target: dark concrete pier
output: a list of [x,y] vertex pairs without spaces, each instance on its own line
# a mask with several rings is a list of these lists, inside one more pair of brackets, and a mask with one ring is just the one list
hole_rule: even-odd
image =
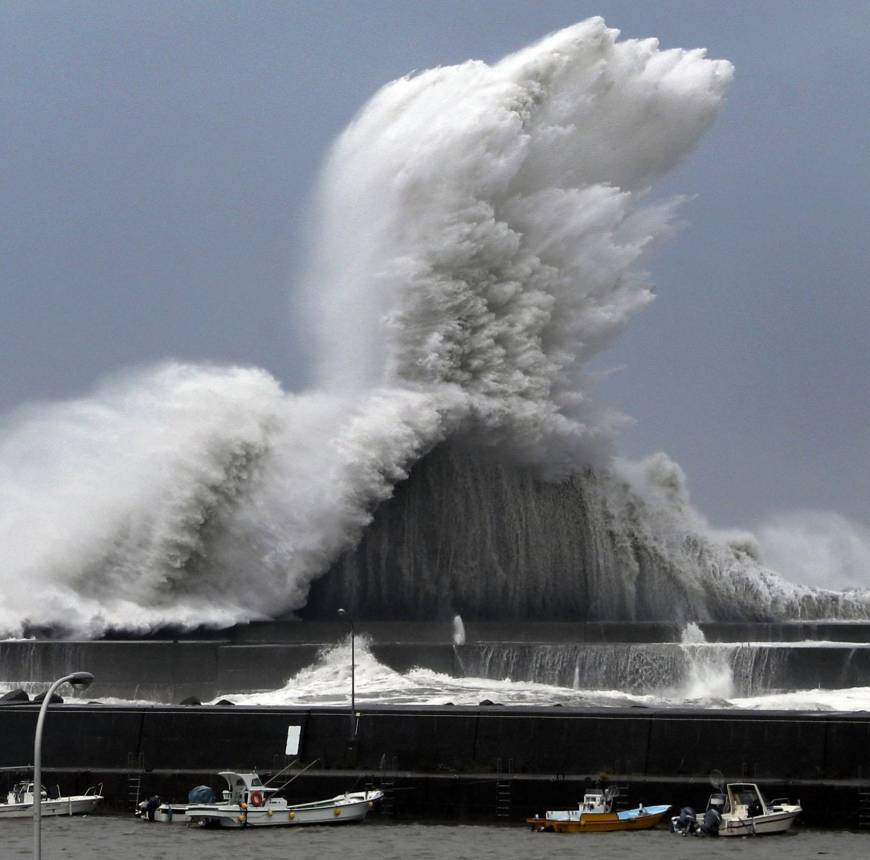
[[[293,759],[285,753],[288,728],[301,726],[300,760],[317,764],[293,786],[298,798],[378,784],[388,792],[384,812],[398,816],[521,820],[536,810],[574,804],[588,784],[603,778],[624,788],[624,802],[703,805],[710,790],[708,775],[716,767],[729,779],[757,781],[769,795],[800,797],[808,824],[858,827],[862,793],[870,790],[870,714],[661,710],[579,710],[532,707],[383,707],[362,709],[353,723],[347,709],[220,707],[115,707],[103,705],[64,704],[51,706],[44,741],[45,770],[68,790],[104,781],[109,804],[118,810],[125,807],[131,783],[142,793],[181,798],[192,785],[206,781],[219,787],[218,770],[251,768],[274,773]],[[28,765],[37,711],[35,704],[0,706],[0,766]]]

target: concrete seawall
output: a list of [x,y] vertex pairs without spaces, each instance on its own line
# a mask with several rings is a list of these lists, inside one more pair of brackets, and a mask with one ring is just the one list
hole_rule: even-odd
[[[14,641],[0,643],[0,679],[12,685],[47,682],[85,666],[98,678],[88,693],[97,698],[119,698],[160,702],[178,702],[192,695],[204,702],[226,693],[279,689],[296,673],[315,662],[322,645],[315,643],[267,643],[124,641]],[[417,665],[452,674],[456,668],[454,646],[444,643],[387,643],[372,645],[371,651],[376,659],[398,671],[405,671]]]
[[[351,743],[351,717],[346,709],[196,707],[124,707],[66,704],[51,707],[43,745],[45,768],[78,784],[106,781],[111,804],[121,809],[126,801],[128,776],[139,776],[144,792],[180,797],[197,781],[214,782],[218,769],[254,767],[274,773],[291,760],[284,752],[289,726],[301,726],[300,758],[317,766],[299,782],[309,798],[319,791],[346,790],[352,785],[384,784],[390,794],[388,809],[396,815],[524,818],[538,807],[573,805],[586,783],[603,775],[626,788],[627,801],[702,805],[709,791],[708,772],[717,767],[727,778],[756,780],[772,795],[797,795],[804,801],[806,822],[839,826],[857,826],[861,790],[870,790],[870,714],[656,710],[585,710],[489,707],[365,708],[358,718],[356,740]],[[35,705],[0,706],[0,767],[29,764],[37,710]],[[496,805],[496,784],[509,786],[509,802]]]
[[[37,685],[85,667],[97,677],[89,696],[175,704],[192,695],[204,702],[222,695],[280,688],[300,670],[315,663],[324,644],[300,642],[158,641],[100,641],[92,642],[18,641],[0,643],[0,680],[9,686]],[[460,646],[434,641],[410,642],[371,642],[371,654],[379,662],[400,673],[417,666],[457,677],[509,678],[589,689],[619,689],[642,692],[679,683],[687,670],[689,650],[676,643],[590,642],[557,643],[511,642],[475,642]],[[859,687],[870,685],[870,645],[850,643],[820,646],[763,643],[749,647],[717,645],[693,652],[690,659],[720,659],[733,668],[736,695],[756,695],[772,690]]]
[[[465,629],[465,644],[454,646],[452,622],[359,622],[357,635],[366,638],[374,658],[399,673],[417,666],[450,675],[531,681],[592,689],[620,689],[638,692],[678,684],[687,672],[687,660],[719,659],[732,667],[736,695],[754,695],[772,689],[830,689],[870,685],[870,625],[862,623],[699,624],[712,647],[690,653],[691,645],[680,644],[680,625],[662,622],[573,622],[535,623],[468,622]],[[291,677],[317,660],[320,649],[331,647],[346,637],[349,627],[341,622],[257,622],[220,631],[168,632],[139,640],[122,638],[93,641],[66,641],[48,638],[0,642],[0,681],[12,686],[44,683],[86,666],[97,678],[89,696],[172,703],[194,696],[203,702],[234,693],[282,688]]]

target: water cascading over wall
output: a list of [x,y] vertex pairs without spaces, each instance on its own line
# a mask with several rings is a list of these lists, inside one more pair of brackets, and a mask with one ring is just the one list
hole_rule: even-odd
[[746,551],[713,540],[696,531],[672,529],[670,538],[652,529],[645,501],[609,469],[590,469],[560,482],[542,481],[534,470],[506,463],[489,450],[475,445],[449,444],[436,449],[419,462],[391,499],[381,505],[358,546],[344,554],[325,576],[313,583],[304,616],[330,618],[339,606],[353,605],[361,618],[449,619],[456,612],[471,619],[608,620],[768,620],[778,618],[817,618],[840,615],[861,617],[862,608],[841,595],[790,586],[763,568]]
[[730,643],[714,645],[699,645],[675,643],[558,643],[487,643],[462,647],[460,657],[465,676],[541,683],[587,690],[620,690],[643,694],[678,694],[681,698],[755,696],[783,690],[814,689],[838,689],[865,684],[870,664],[870,648],[763,645],[756,643]]

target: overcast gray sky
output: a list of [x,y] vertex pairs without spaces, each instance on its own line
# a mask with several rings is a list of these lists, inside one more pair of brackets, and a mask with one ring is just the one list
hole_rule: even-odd
[[491,61],[560,27],[598,13],[627,36],[658,36],[665,47],[708,47],[711,56],[729,58],[738,70],[726,107],[698,150],[668,178],[664,191],[697,195],[684,211],[690,226],[650,262],[659,297],[597,367],[625,367],[602,384],[601,395],[638,419],[621,446],[631,457],[665,449],[687,470],[694,500],[716,525],[754,526],[774,513],[810,507],[837,512],[866,525],[870,516],[870,293],[868,289],[870,172],[869,65],[870,2],[744,2],[494,2],[183,2],[48,2],[5,0],[0,6],[0,413],[29,400],[63,398],[84,393],[106,372],[169,357],[260,365],[294,389],[305,384],[308,364],[302,332],[294,332],[290,296],[301,256],[307,196],[329,143],[378,86],[411,70],[477,58]]

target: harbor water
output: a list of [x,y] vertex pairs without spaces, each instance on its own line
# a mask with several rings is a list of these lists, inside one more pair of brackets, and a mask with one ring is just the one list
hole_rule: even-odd
[[[845,860],[870,857],[870,832],[829,831],[799,828],[788,834],[763,838],[700,839],[675,836],[663,828],[651,831],[601,834],[535,834],[521,824],[496,826],[383,823],[373,819],[361,825],[248,831],[208,830],[177,825],[148,824],[131,817],[90,816],[43,820],[42,855],[45,860],[88,860],[119,857],[129,853],[143,860],[210,860],[224,856],[255,856],[260,860],[347,860],[351,858],[376,858],[380,860],[487,860],[528,860],[535,857],[556,860],[586,856],[612,860],[686,860],[739,857],[743,860],[790,860],[820,856]],[[6,860],[32,857],[32,826],[29,819],[4,821],[1,856]]]

